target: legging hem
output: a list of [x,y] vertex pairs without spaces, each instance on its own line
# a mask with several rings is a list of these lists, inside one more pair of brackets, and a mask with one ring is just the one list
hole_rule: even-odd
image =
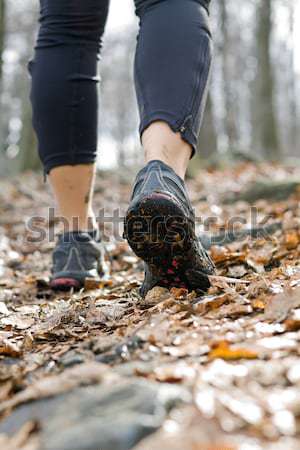
[[192,148],[192,153],[191,158],[194,156],[197,150],[197,142],[198,140],[196,134],[189,128],[191,127],[186,126],[186,120],[180,121],[172,115],[168,113],[164,112],[156,112],[145,116],[141,122],[140,127],[140,138],[142,141],[142,136],[145,130],[153,123],[158,121],[162,121],[167,123],[174,132],[179,132],[183,140],[189,144]]
[[45,163],[44,167],[44,171],[45,175],[48,175],[52,169],[62,166],[74,166],[82,164],[94,164],[96,160],[96,158],[92,157],[77,157],[76,160],[72,159],[65,158],[65,156],[64,156],[60,158],[54,158]]

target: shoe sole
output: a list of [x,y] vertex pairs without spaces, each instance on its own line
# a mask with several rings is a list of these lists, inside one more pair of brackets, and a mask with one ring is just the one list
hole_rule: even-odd
[[68,291],[71,289],[79,290],[82,286],[82,282],[81,284],[78,280],[71,278],[65,278],[61,277],[63,278],[58,278],[50,281],[50,286],[52,290],[59,291]]
[[194,270],[191,257],[193,254],[193,242],[196,239],[192,222],[187,219],[183,211],[177,203],[167,195],[159,193],[148,196],[130,207],[126,215],[124,224],[125,228],[125,235],[131,248],[135,254],[146,262],[159,280],[157,284],[164,287],[182,287],[188,289],[199,289],[203,291],[207,290],[210,285],[207,274],[203,271],[199,277],[200,270],[198,270],[198,278],[194,284],[187,274]]

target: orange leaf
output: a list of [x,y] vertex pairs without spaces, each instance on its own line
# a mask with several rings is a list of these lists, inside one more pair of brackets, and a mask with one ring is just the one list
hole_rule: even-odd
[[286,320],[284,323],[286,331],[295,332],[300,330],[300,320],[299,320],[289,319],[291,320]]
[[299,236],[296,230],[292,230],[294,231],[289,231],[285,236],[285,244],[288,250],[291,250],[297,248],[297,245],[298,247],[300,241]]
[[257,352],[248,349],[242,348],[230,348],[229,344],[225,341],[221,341],[218,346],[212,349],[208,356],[209,356],[210,359],[216,359],[218,358],[226,360],[252,359],[256,359],[258,356]]
[[176,299],[179,299],[183,297],[186,297],[188,293],[188,290],[184,288],[180,288],[173,287],[170,291],[171,295]]
[[255,310],[264,311],[265,309],[265,304],[262,300],[258,299],[255,299],[253,303],[252,304],[253,309]]
[[229,258],[230,260],[230,254],[229,250],[226,247],[214,246],[211,249],[211,256],[213,260],[215,263],[219,263],[227,261]]

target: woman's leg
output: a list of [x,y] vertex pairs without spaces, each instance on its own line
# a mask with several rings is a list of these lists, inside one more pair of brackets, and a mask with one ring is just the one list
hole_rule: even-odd
[[137,176],[130,205],[125,218],[125,233],[133,251],[145,261],[145,279],[141,289],[142,296],[155,286],[173,286],[204,291],[210,286],[209,275],[214,273],[214,266],[195,234],[195,217],[183,181],[189,160],[196,148],[201,121],[205,104],[212,56],[212,46],[206,9],[202,6],[205,0],[136,0],[136,12],[140,18],[140,27],[135,64],[136,89],[141,119],[140,131],[147,164]]
[[62,0],[41,0],[41,23],[34,58],[29,67],[32,75],[32,86],[31,97],[33,109],[33,121],[38,139],[40,156],[56,197],[60,213],[68,222],[70,232],[74,229],[86,230],[95,227],[91,203],[94,177],[94,166],[97,150],[98,101],[97,96],[97,62],[101,47],[101,41],[107,18],[109,0],[86,0],[82,1]]
[[179,176],[183,178],[191,155],[196,149],[201,122],[206,100],[208,83],[212,57],[212,45],[207,12],[202,5],[210,3],[206,0],[135,0],[137,14],[140,18],[140,31],[137,48],[135,66],[136,89],[141,119],[140,131],[147,162],[153,160],[160,160],[172,167]]

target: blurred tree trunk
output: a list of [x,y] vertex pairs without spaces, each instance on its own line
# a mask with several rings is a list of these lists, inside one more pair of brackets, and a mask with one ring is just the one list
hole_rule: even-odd
[[[5,34],[5,2],[4,0],[0,0],[0,98],[1,100],[2,88],[2,75],[3,61],[2,57],[4,48]],[[3,148],[4,126],[3,116],[0,112],[0,176],[1,174],[1,168],[3,167],[4,157],[3,152]],[[0,104],[0,110],[2,105],[2,103],[1,105],[2,101]]]
[[295,50],[296,46],[295,37],[295,3],[291,1],[288,6],[289,10],[289,29],[290,39],[291,45],[289,51],[289,70],[287,71],[287,75],[289,78],[289,96],[290,134],[289,132],[290,140],[289,144],[291,153],[298,157],[297,145],[299,128],[297,101],[296,75],[295,60]]
[[[23,98],[22,107],[22,130],[20,142],[20,152],[18,160],[19,162],[19,167],[18,171],[21,172],[28,170],[33,170],[35,171],[41,169],[41,164],[38,153],[37,148],[37,144],[35,134],[32,125],[32,115],[31,106],[29,100],[26,94]],[[29,87],[27,82],[26,84],[26,89],[24,86],[24,93],[27,94],[29,91]]]
[[199,145],[199,152],[201,158],[209,159],[215,156],[217,152],[217,134],[215,124],[211,94],[209,93],[208,95],[206,107],[202,125],[200,134]]
[[280,147],[274,107],[274,98],[275,86],[271,58],[270,46],[272,30],[272,0],[259,0],[257,13],[256,40],[257,66],[257,71],[254,86],[255,94],[253,104],[253,126],[254,146],[262,151],[266,159],[271,160],[276,160],[280,159]]
[[22,75],[19,81],[19,97],[21,100],[21,109],[20,113],[22,124],[22,128],[19,145],[20,151],[17,158],[18,162],[18,172],[22,172],[28,170],[36,171],[41,169],[41,164],[37,150],[37,143],[32,124],[32,111],[29,97],[31,80],[28,74],[27,67],[28,56],[30,56],[34,43],[34,32],[37,19],[36,13],[31,15],[30,21],[28,21],[28,28],[24,30],[24,36],[28,43],[28,53],[22,63]]
[[200,133],[200,137],[198,145],[198,151],[194,158],[191,161],[188,172],[189,176],[194,176],[201,167],[211,165],[215,165],[217,161],[218,144],[216,127],[215,126],[215,121],[213,113],[213,108],[211,95],[209,92],[202,125]]
[[5,31],[5,0],[0,0],[0,88],[1,90],[2,72],[2,55],[4,47]]
[[235,90],[233,87],[233,76],[234,64],[232,64],[231,57],[232,53],[230,35],[228,25],[228,0],[219,0],[219,10],[221,26],[222,36],[221,50],[222,54],[222,72],[224,91],[224,99],[226,114],[224,121],[225,131],[228,141],[228,147],[229,151],[235,150],[237,146],[238,138],[236,111],[236,105]]

